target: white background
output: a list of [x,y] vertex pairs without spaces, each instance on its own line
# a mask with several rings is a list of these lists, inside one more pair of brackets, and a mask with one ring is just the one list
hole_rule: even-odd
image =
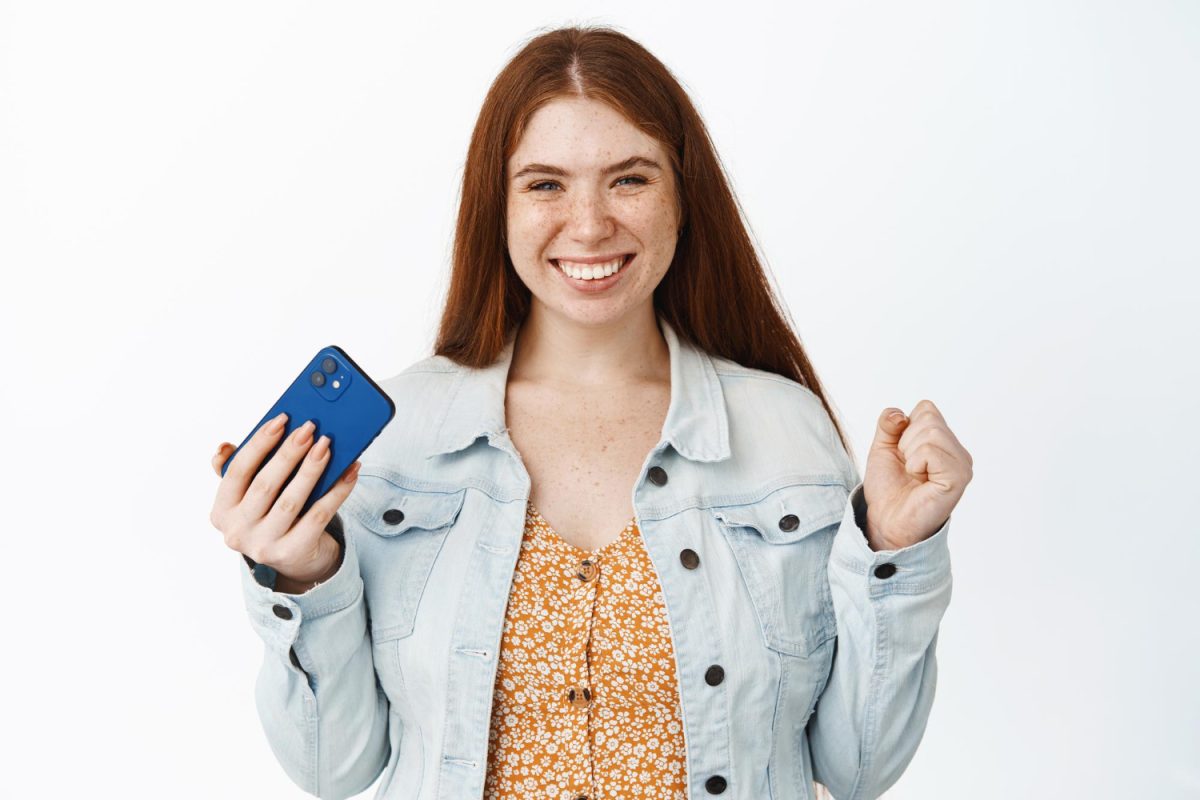
[[3,267],[5,478],[3,792],[6,797],[303,798],[274,761],[255,714],[252,685],[263,653],[243,610],[236,557],[207,519],[217,482],[208,461],[222,439],[238,443],[313,351],[335,341],[382,379],[429,353],[443,289],[468,134],[494,74],[538,28],[576,22],[612,23],[650,48],[682,79],[705,118],[805,345],[849,429],[862,465],[881,408],[932,399],[973,456],[976,471],[951,525],[955,591],[940,634],[938,695],[921,749],[888,799],[1200,797],[1199,605],[1197,279],[1200,256],[1200,7],[1190,2],[971,2],[785,3],[511,2],[468,8],[331,2],[0,2],[0,263]]

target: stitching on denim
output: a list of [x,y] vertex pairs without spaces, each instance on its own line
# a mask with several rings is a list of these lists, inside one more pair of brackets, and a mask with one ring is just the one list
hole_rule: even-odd
[[785,666],[785,657],[782,653],[772,650],[777,660],[780,673],[780,683],[772,716],[771,729],[772,734],[771,753],[768,759],[768,788],[771,799],[779,797],[777,767],[779,756],[779,744],[782,733],[779,729],[781,708],[788,686],[790,672]]
[[327,602],[316,605],[311,608],[302,608],[298,602],[292,601],[299,608],[301,617],[300,626],[303,626],[305,620],[317,618],[341,611],[353,605],[363,593],[363,585],[361,579],[355,580],[358,576],[351,576],[353,587],[342,591],[330,598]]
[[651,505],[643,505],[639,516],[644,519],[664,520],[693,509],[702,509],[706,510],[728,506],[750,505],[761,501],[774,492],[789,489],[812,486],[839,486],[849,495],[849,490],[840,476],[832,473],[818,473],[805,475],[785,475],[759,485],[752,491],[720,495],[712,494],[698,495],[694,494],[678,498],[669,504]]
[[878,706],[881,690],[884,683],[888,658],[890,654],[889,647],[886,608],[883,604],[871,603],[870,607],[875,621],[875,655],[864,716],[862,736],[860,742],[859,765],[854,784],[847,800],[858,800],[863,797],[869,783],[868,776],[873,763],[874,753],[873,749],[877,743],[878,737],[879,711]]

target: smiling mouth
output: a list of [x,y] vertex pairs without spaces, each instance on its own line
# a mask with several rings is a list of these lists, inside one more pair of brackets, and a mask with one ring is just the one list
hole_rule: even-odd
[[633,259],[634,254],[628,253],[609,262],[598,264],[581,264],[569,261],[552,259],[551,263],[570,278],[585,280],[599,280],[617,273]]

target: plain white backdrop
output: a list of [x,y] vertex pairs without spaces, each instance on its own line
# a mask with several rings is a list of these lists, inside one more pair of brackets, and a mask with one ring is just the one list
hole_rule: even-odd
[[1200,6],[1184,0],[843,3],[515,2],[474,6],[293,2],[0,2],[0,248],[5,428],[2,727],[5,797],[302,798],[271,756],[252,704],[262,650],[244,615],[235,556],[207,520],[217,482],[208,461],[222,439],[238,443],[317,347],[337,342],[380,379],[428,354],[443,294],[462,165],[475,115],[494,74],[537,29],[572,23],[611,23],[647,46],[681,79],[705,117],[782,297],[864,463],[879,411],[931,398],[973,457],[976,471],[950,527],[956,589],[940,633],[938,694],[922,748],[887,799],[1200,797],[1200,526],[1197,522],[1200,248]]

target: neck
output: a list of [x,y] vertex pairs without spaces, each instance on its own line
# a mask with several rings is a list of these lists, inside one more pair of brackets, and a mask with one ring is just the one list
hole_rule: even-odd
[[573,388],[611,386],[669,380],[670,362],[667,345],[657,325],[652,304],[623,318],[599,325],[581,325],[565,318],[540,312],[536,303],[517,332],[508,379]]

